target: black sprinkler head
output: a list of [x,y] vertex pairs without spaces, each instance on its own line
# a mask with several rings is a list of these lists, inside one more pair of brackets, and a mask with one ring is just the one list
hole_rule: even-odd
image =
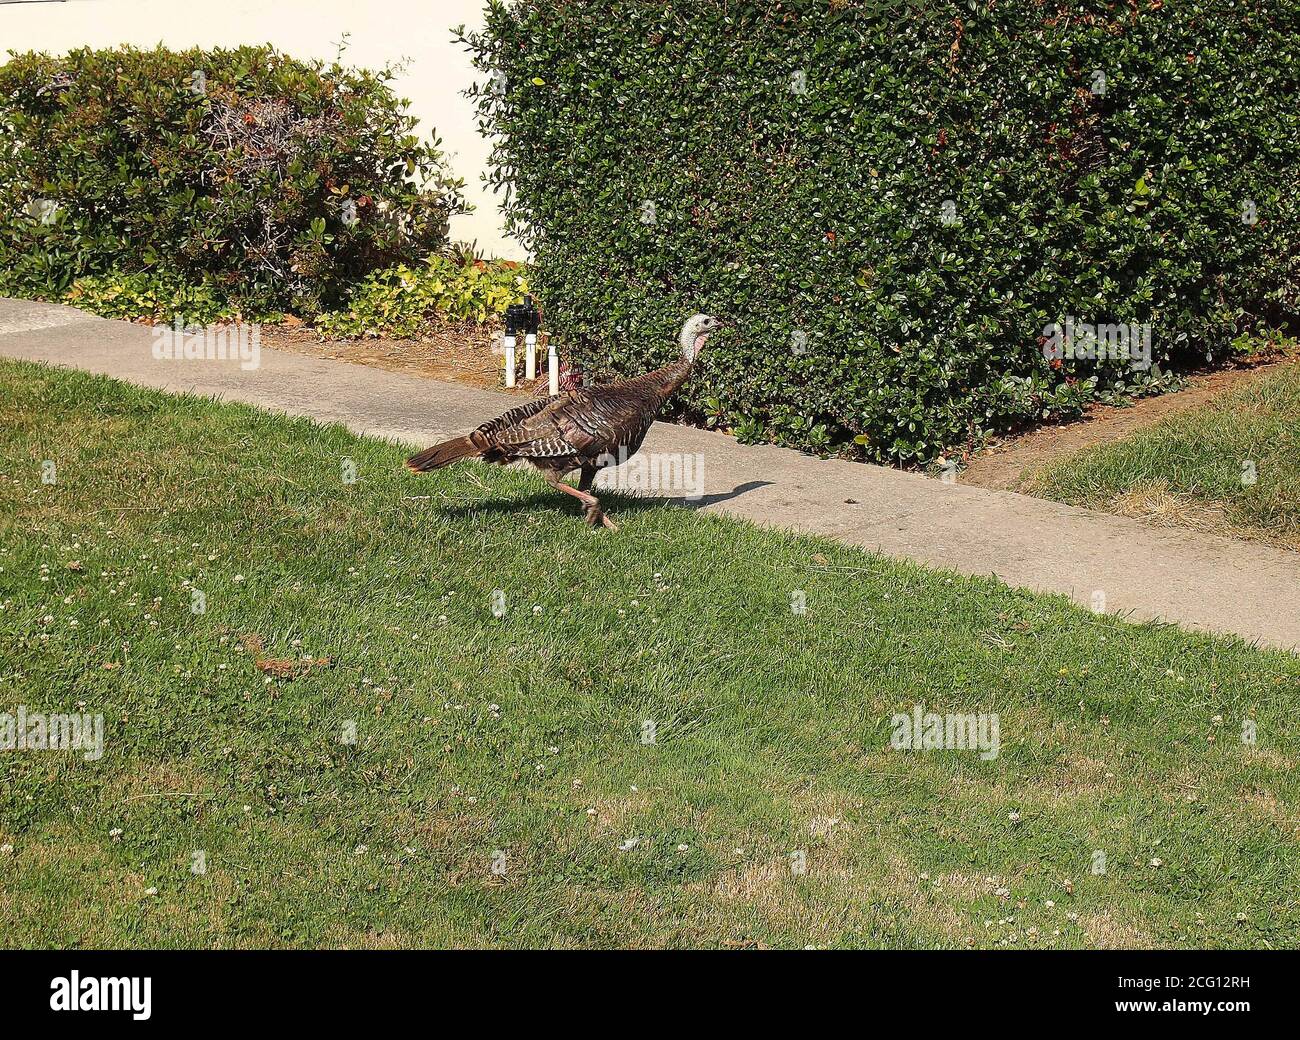
[[532,297],[529,295],[524,297],[525,303],[520,306],[524,329],[527,334],[536,335],[540,328],[540,312],[535,305]]

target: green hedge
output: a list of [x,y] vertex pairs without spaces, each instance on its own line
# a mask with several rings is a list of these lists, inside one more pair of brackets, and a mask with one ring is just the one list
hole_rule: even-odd
[[627,374],[665,361],[681,318],[700,309],[734,317],[738,327],[712,344],[687,404],[692,411],[745,437],[913,463],[1030,419],[1075,412],[1090,399],[1150,391],[1167,377],[1120,361],[1050,360],[1041,348],[1045,328],[1064,321],[1150,324],[1156,361],[1227,353],[1242,334],[1300,311],[1300,161],[1300,6],[1293,0],[1129,0],[1118,2],[875,0],[520,0],[490,3],[484,32],[463,37],[486,79],[475,92],[483,128],[499,136],[491,178],[503,189],[510,224],[534,252],[533,287],[544,301],[549,325],[588,367]]
[[59,296],[79,277],[164,272],[194,286],[201,284],[250,311],[317,309],[340,298],[348,283],[378,268],[422,257],[446,244],[448,216],[464,210],[459,183],[446,175],[436,143],[414,135],[415,120],[391,90],[392,69],[370,71],[288,58],[267,46],[229,50],[76,50],[65,57],[14,53],[0,71],[0,284],[10,290]]

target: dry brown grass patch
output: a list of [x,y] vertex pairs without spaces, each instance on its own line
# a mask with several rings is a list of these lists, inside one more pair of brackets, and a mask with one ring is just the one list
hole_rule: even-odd
[[1098,949],[1149,949],[1155,947],[1148,935],[1129,921],[1119,920],[1108,911],[1102,911],[1097,913],[1081,914],[1077,922],[1092,947]]
[[1242,533],[1219,504],[1198,501],[1188,496],[1172,491],[1166,478],[1137,481],[1129,490],[1111,496],[1101,507],[1107,511],[1160,526],[1182,528],[1232,537]]

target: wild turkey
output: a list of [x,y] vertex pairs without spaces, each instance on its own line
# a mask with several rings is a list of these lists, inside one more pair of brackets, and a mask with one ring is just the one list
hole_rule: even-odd
[[[623,462],[639,449],[659,409],[685,381],[709,335],[722,325],[712,315],[696,314],[685,323],[678,338],[683,358],[654,372],[616,383],[572,390],[514,408],[475,429],[469,434],[436,445],[409,458],[406,465],[417,473],[437,469],[464,458],[477,457],[500,465],[522,460],[542,473],[552,486],[577,498],[585,506],[587,522],[617,531],[617,526],[604,514],[590,488],[598,469]],[[575,470],[582,471],[577,489],[562,482],[561,477]]]

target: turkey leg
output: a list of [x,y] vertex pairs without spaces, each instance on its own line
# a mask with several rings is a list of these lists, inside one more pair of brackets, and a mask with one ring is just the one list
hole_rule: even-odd
[[610,530],[617,531],[619,527],[601,511],[598,498],[587,491],[595,474],[595,469],[590,467],[590,478],[588,474],[588,468],[584,466],[581,481],[583,487],[575,488],[565,483],[555,474],[548,474],[547,478],[553,487],[578,499],[586,508],[586,520],[594,527],[598,522]]

